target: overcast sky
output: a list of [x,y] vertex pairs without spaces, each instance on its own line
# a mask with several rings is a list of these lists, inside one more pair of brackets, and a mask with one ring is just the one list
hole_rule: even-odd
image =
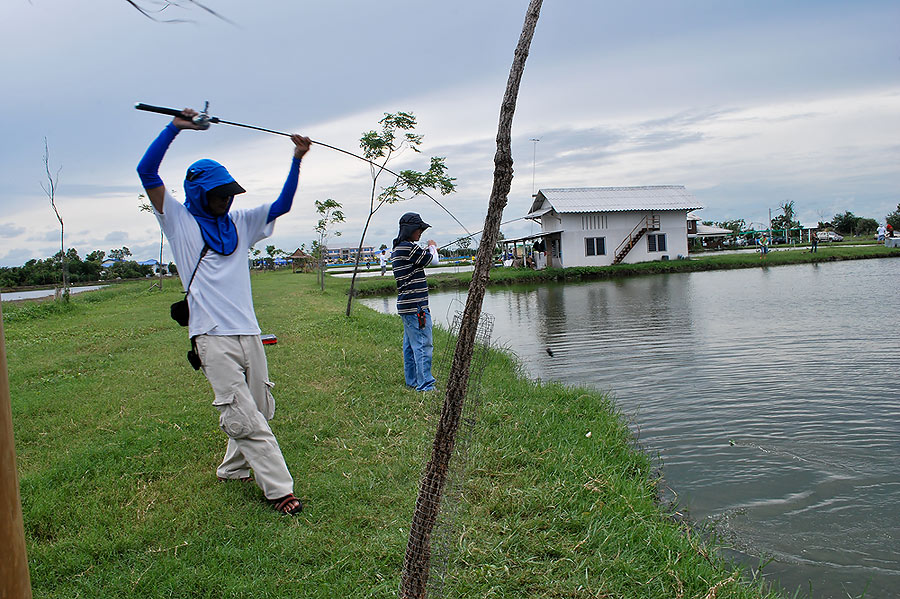
[[[443,156],[459,190],[442,201],[471,232],[481,229],[490,191],[499,107],[527,0],[458,0],[452,3],[405,0],[271,1],[205,0],[232,24],[197,10],[169,7],[157,17],[191,19],[191,23],[167,24],[149,21],[122,0],[4,0],[0,5],[0,56],[3,110],[0,114],[0,267],[46,257],[59,250],[59,226],[42,189],[44,137],[49,140],[51,169],[61,168],[56,200],[66,226],[66,244],[82,253],[128,246],[138,260],[154,257],[160,235],[154,218],[138,210],[137,160],[169,119],[132,109],[135,102],[177,107],[210,105],[211,115],[303,135],[356,152],[360,134],[376,127],[384,112],[412,111],[425,138],[421,153],[400,156],[397,168],[426,169],[429,156]],[[900,4],[896,0],[810,1],[545,0],[523,80],[512,134],[516,174],[504,220],[527,213],[534,188],[682,184],[700,200],[703,220],[743,219],[760,224],[785,200],[792,200],[804,225],[846,210],[882,221],[900,200]],[[202,156],[218,159],[249,192],[235,201],[238,207],[270,202],[277,196],[289,166],[292,144],[285,138],[215,124],[208,132],[182,132],[166,156],[160,172],[168,187],[180,191],[186,166]],[[331,245],[356,246],[366,214],[371,180],[366,164],[315,145],[304,161],[293,210],[278,221],[271,243],[289,252],[314,238],[314,201],[332,198],[343,204],[347,221]],[[428,234],[442,245],[463,234],[459,226],[426,197],[387,207],[377,214],[366,243],[391,243],[399,215],[412,209],[435,226]],[[535,230],[528,220],[502,227],[507,237]]]

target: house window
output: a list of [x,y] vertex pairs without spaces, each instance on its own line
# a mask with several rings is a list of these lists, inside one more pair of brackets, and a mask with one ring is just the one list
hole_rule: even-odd
[[666,243],[666,234],[662,233],[657,234],[650,234],[647,236],[648,244],[648,252],[663,252],[667,250]]
[[599,237],[595,238],[585,238],[585,256],[606,255],[605,246],[605,237]]

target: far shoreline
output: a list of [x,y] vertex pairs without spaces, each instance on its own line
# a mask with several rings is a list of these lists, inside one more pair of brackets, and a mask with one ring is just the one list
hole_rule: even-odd
[[[885,258],[900,258],[900,248],[889,248],[869,245],[852,247],[836,246],[821,247],[814,253],[805,248],[770,251],[763,259],[758,252],[706,255],[678,260],[645,262],[597,267],[548,268],[540,271],[521,267],[495,267],[490,270],[488,286],[554,282],[570,282],[615,279],[634,276],[781,266],[796,264],[831,262],[846,260]],[[437,290],[467,287],[471,280],[472,272],[430,274],[427,268],[429,290]],[[379,277],[374,279],[363,279],[358,283],[356,295],[365,297],[394,294],[396,290],[393,278]]]

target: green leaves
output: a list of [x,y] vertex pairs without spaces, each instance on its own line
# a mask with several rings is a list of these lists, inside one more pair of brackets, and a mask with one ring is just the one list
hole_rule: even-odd
[[364,152],[365,157],[371,160],[383,158],[389,158],[394,153],[402,149],[407,148],[419,153],[418,146],[422,144],[423,136],[412,132],[416,125],[416,118],[412,113],[404,112],[398,112],[394,114],[388,113],[378,122],[383,126],[380,133],[373,130],[363,134],[360,140],[360,146]]
[[385,117],[378,122],[382,125],[384,130],[389,130],[394,131],[398,129],[407,131],[414,129],[417,123],[415,116],[411,113],[399,111],[395,114],[385,113]]
[[330,226],[334,224],[344,222],[345,218],[341,210],[342,206],[339,202],[329,198],[324,201],[315,200],[316,211],[322,216],[314,229],[319,236],[319,244],[324,246],[327,242],[328,234],[332,233],[336,236],[340,236],[341,232],[335,232],[329,231]]
[[[404,149],[410,149],[418,153],[424,136],[413,131],[417,123],[415,117],[412,113],[400,111],[396,113],[386,113],[379,123],[382,127],[380,133],[372,130],[363,134],[359,142],[366,158],[370,160],[383,159],[381,166],[384,167],[394,154]],[[378,206],[384,203],[390,204],[420,195],[426,195],[431,190],[435,190],[445,195],[455,191],[455,179],[446,175],[446,166],[443,157],[432,157],[427,171],[403,170],[393,184],[383,189],[377,197]],[[376,171],[373,166],[374,179],[383,171]]]
[[385,138],[373,130],[363,134],[360,140],[360,147],[363,149],[365,157],[371,160],[384,157],[386,152],[393,140]]
[[886,223],[890,225],[895,231],[900,230],[900,204],[898,204],[897,209],[886,216]]
[[384,189],[378,197],[379,203],[394,203],[398,201],[409,199],[418,195],[426,195],[429,190],[435,190],[446,196],[455,190],[455,178],[446,175],[446,166],[443,157],[432,157],[429,169],[424,172],[412,170],[401,170],[400,175],[394,183]]

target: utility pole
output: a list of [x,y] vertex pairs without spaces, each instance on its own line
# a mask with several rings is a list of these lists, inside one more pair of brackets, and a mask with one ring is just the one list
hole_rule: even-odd
[[0,308],[0,547],[4,547],[3,556],[0,560],[0,598],[31,599],[32,595],[28,567],[16,465],[9,384],[5,348],[5,339],[2,317],[2,308]]

